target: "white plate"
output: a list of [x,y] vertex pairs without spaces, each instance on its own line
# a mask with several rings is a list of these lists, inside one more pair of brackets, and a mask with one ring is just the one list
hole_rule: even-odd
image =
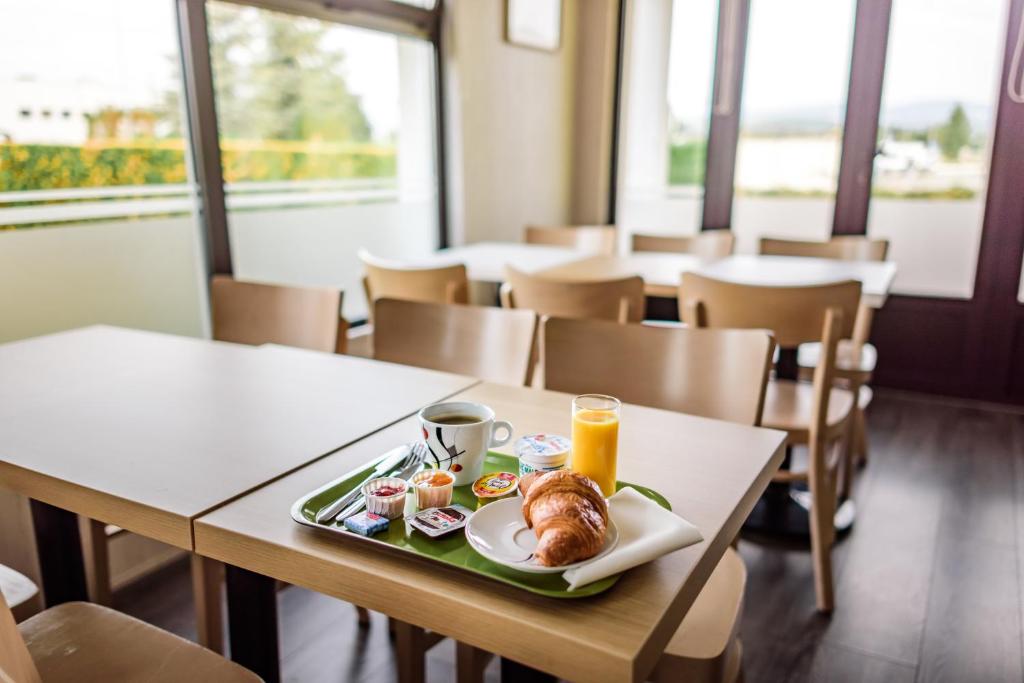
[[601,558],[613,550],[618,541],[618,531],[613,521],[609,518],[604,546],[598,554],[585,560],[563,566],[551,567],[539,564],[533,555],[537,545],[537,538],[534,530],[527,527],[522,511],[522,498],[516,497],[488,504],[474,513],[466,528],[466,538],[475,550],[492,562],[528,573],[559,573],[568,569],[582,566]]

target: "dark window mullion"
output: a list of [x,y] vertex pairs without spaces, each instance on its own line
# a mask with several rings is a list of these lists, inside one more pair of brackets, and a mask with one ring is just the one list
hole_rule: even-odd
[[878,123],[880,111],[892,1],[888,0],[858,0],[857,5],[849,85],[832,234],[861,235],[866,233],[875,152],[877,147]]
[[734,178],[740,119],[741,98],[750,10],[750,0],[720,0],[718,33],[710,125],[707,145],[702,230],[730,228]]

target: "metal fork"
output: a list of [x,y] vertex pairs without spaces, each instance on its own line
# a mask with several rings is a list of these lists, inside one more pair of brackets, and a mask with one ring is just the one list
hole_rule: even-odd
[[[408,481],[414,475],[420,471],[429,453],[426,443],[421,441],[413,444],[409,460],[405,467],[390,476]],[[358,513],[364,508],[366,503],[365,496],[361,495],[335,517],[336,523],[341,524],[345,519]]]

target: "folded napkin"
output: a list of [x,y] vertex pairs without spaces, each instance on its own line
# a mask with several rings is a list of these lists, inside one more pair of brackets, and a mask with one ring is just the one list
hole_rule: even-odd
[[617,545],[609,554],[584,566],[567,570],[561,575],[569,584],[569,591],[648,562],[668,553],[701,541],[703,537],[695,526],[631,488],[627,487],[621,490],[608,499],[609,513],[618,530],[619,538]]

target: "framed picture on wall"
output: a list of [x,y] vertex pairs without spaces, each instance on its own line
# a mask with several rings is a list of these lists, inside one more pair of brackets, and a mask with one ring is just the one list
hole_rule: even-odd
[[562,23],[562,0],[506,0],[506,23],[505,32],[507,41],[512,44],[540,50],[555,51],[560,47]]

